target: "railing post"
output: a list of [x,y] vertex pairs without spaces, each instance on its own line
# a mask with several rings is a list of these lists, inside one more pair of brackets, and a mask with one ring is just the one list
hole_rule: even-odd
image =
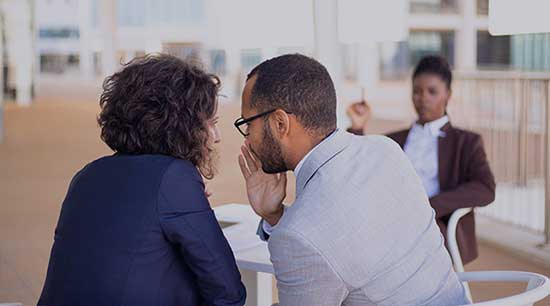
[[[1,14],[0,16],[0,145],[3,141],[4,137],[4,81],[3,77],[4,71],[4,64],[5,64],[3,60],[4,56],[3,52],[4,48],[3,39],[3,22]],[[1,6],[0,9],[1,11]]]
[[544,160],[545,170],[544,174],[545,198],[545,242],[546,246],[550,246],[550,80],[546,80],[545,119],[545,135],[544,140],[545,153]]
[[519,98],[520,96],[519,107],[520,112],[519,116],[518,139],[519,140],[518,155],[519,160],[518,165],[518,185],[523,187],[527,185],[527,150],[528,142],[527,144],[528,132],[528,114],[529,100],[530,96],[528,96],[529,91],[527,86],[531,85],[525,80],[520,80],[520,85]]

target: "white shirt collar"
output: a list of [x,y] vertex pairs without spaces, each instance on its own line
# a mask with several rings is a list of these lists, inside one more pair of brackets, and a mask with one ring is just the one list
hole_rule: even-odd
[[338,129],[331,133],[331,134],[318,144],[305,155],[300,161],[294,170],[294,174],[297,178],[299,173],[303,165],[306,160],[315,150],[318,147],[323,143],[335,135],[338,130]]
[[440,129],[444,126],[449,122],[449,117],[446,115],[438,119],[427,123],[423,125],[416,123],[413,125],[413,129],[417,129],[424,130],[428,129],[431,135],[434,136],[439,136],[440,134]]

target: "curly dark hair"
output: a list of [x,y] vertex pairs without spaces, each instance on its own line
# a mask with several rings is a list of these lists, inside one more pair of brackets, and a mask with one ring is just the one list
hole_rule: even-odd
[[98,117],[98,122],[101,128],[101,139],[114,151],[121,154],[160,154],[190,161],[196,166],[204,177],[210,179],[215,173],[214,152],[208,130],[207,123],[215,114],[217,106],[217,97],[220,86],[219,77],[207,73],[197,66],[173,56],[164,54],[149,54],[143,57],[136,58],[124,65],[122,69],[106,79],[103,84],[103,92],[100,98],[101,111]]

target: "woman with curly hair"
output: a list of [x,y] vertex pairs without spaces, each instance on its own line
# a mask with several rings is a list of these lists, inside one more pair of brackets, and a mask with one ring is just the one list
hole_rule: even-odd
[[221,140],[217,125],[217,96],[219,88],[219,78],[173,56],[158,54],[135,59],[105,80],[100,101],[101,110],[98,120],[101,130],[101,138],[115,153],[92,162],[79,171],[73,178],[62,206],[43,290],[38,305],[50,306],[71,305],[109,306],[116,305],[186,305],[244,305],[246,294],[233,254],[217,222],[206,197],[202,176],[212,178],[215,173],[213,145]]

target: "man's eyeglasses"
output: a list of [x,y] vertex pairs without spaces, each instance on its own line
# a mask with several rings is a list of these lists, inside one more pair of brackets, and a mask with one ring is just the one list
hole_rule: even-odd
[[[246,137],[250,134],[245,130],[243,130],[243,125],[247,124],[257,119],[270,114],[276,111],[278,109],[274,109],[267,111],[253,116],[248,118],[239,117],[234,123],[234,125],[238,130],[244,137]],[[288,114],[293,114],[290,112],[288,112],[284,111]]]

